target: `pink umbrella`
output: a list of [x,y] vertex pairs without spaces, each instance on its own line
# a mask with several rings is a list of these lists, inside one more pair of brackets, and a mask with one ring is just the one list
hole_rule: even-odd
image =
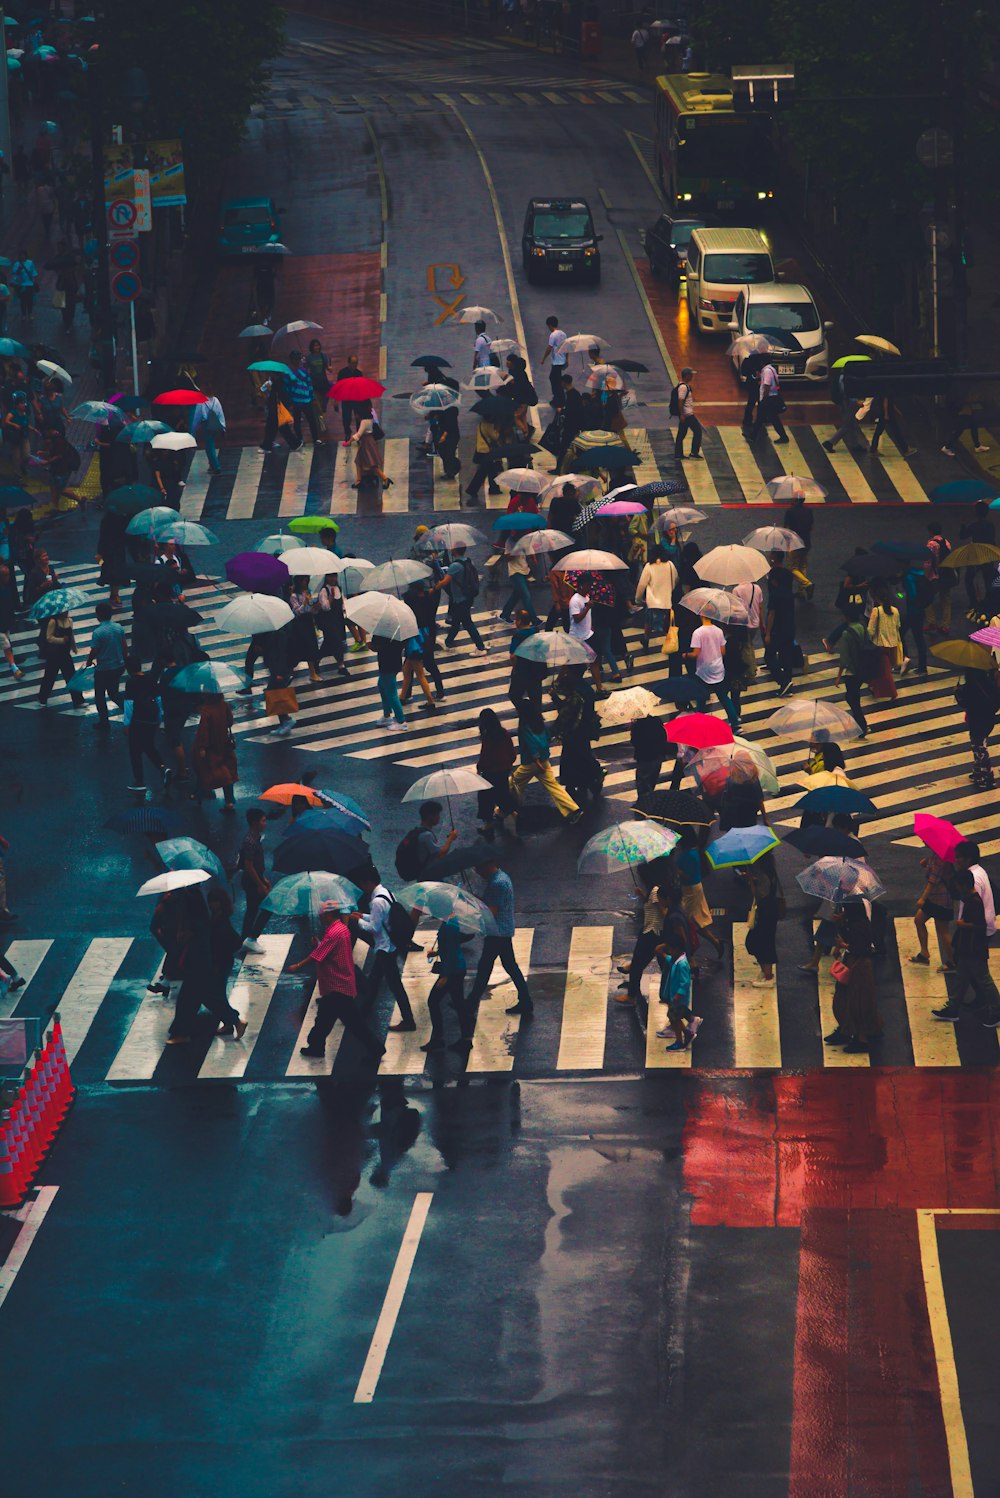
[[639,502],[620,499],[622,500],[613,500],[599,507],[594,518],[602,518],[606,516],[617,516],[641,514],[646,512],[646,506]]
[[954,864],[956,847],[965,840],[964,835],[948,821],[929,814],[919,812],[914,814],[914,832],[929,849],[944,861]]
[[732,727],[711,715],[702,713],[689,713],[674,718],[666,727],[667,739],[674,743],[699,749],[703,749],[733,743],[734,737]]
[[969,637],[972,641],[994,649],[1000,649],[1000,628],[993,626],[987,626],[972,633]]

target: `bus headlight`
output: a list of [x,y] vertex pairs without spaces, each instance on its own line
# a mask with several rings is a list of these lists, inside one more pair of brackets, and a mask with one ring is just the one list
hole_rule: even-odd
[[758,200],[766,200],[768,195],[766,191],[758,191],[757,196]]
[[681,195],[682,201],[691,201],[693,196],[691,192],[686,192]]

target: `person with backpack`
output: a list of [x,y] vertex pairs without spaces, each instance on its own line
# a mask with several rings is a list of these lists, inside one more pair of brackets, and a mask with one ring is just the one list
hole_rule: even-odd
[[861,693],[869,674],[866,664],[868,640],[860,611],[853,619],[846,621],[841,631],[838,646],[839,667],[836,680],[838,684],[843,681],[845,696],[849,711],[860,729],[862,737],[867,737],[868,726],[861,702]]
[[441,843],[435,830],[441,822],[442,808],[440,801],[431,800],[421,804],[419,814],[419,825],[406,834],[397,848],[395,862],[398,875],[408,882],[435,877],[432,871],[433,865],[447,854],[458,837],[458,831],[453,828]]
[[204,403],[194,408],[191,421],[191,434],[197,437],[200,432],[203,439],[209,467],[212,473],[221,473],[218,451],[218,439],[226,432],[226,418],[220,401],[210,386],[206,385],[202,389],[206,398]]
[[696,371],[689,367],[684,367],[681,372],[681,382],[672,388],[670,396],[669,409],[670,414],[679,418],[674,447],[675,456],[679,461],[685,458],[683,443],[688,432],[692,432],[691,459],[701,459],[702,425],[694,413],[695,404],[691,382]]
[[400,955],[406,953],[411,943],[413,930],[412,920],[381,880],[378,870],[373,865],[354,874],[354,880],[369,899],[369,915],[351,911],[347,918],[352,931],[368,941],[374,952],[368,979],[367,1008],[373,1009],[383,982],[388,987],[400,1011],[401,1020],[388,1026],[392,1032],[413,1032],[416,1026],[410,1002],[404,986],[400,970]]
[[450,623],[444,642],[447,648],[454,645],[460,628],[465,628],[478,653],[487,653],[488,648],[482,639],[472,617],[472,608],[480,589],[480,581],[477,569],[467,554],[465,543],[457,543],[452,550],[452,559],[441,582],[436,585],[438,589],[448,588],[450,603]]

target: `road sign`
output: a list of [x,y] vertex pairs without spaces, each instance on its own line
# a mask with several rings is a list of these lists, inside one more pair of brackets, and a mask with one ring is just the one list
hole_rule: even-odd
[[139,248],[136,240],[131,238],[116,241],[110,248],[109,257],[112,264],[117,270],[130,270],[136,265],[139,257]]
[[152,214],[150,180],[150,174],[148,170],[135,169],[133,173],[133,185],[136,213],[136,218],[134,226],[136,232],[147,232],[152,230]]
[[140,277],[132,270],[121,270],[113,277],[111,283],[112,294],[116,300],[124,303],[133,302],[139,295],[143,289]]
[[916,143],[916,154],[918,161],[931,171],[951,167],[953,163],[953,138],[949,132],[937,127],[923,131]]
[[137,214],[135,203],[127,199],[119,198],[112,201],[107,207],[107,230],[110,240],[134,237]]

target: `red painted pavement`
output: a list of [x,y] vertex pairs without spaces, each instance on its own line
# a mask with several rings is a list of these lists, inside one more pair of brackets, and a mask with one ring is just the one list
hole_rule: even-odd
[[[380,340],[379,302],[381,287],[380,250],[284,258],[278,275],[275,312],[272,322],[276,328],[291,320],[307,319],[321,324],[323,331],[317,335],[334,362],[334,373],[350,353],[358,353],[361,369],[377,378]],[[259,440],[263,417],[252,406],[250,381],[246,372],[253,340],[239,340],[236,335],[246,325],[251,287],[251,267],[239,262],[222,266],[217,275],[201,341],[212,362],[204,370],[205,377],[214,385],[226,412],[229,441],[244,442]],[[279,340],[272,353],[279,361],[297,345],[305,349],[310,334]]]

